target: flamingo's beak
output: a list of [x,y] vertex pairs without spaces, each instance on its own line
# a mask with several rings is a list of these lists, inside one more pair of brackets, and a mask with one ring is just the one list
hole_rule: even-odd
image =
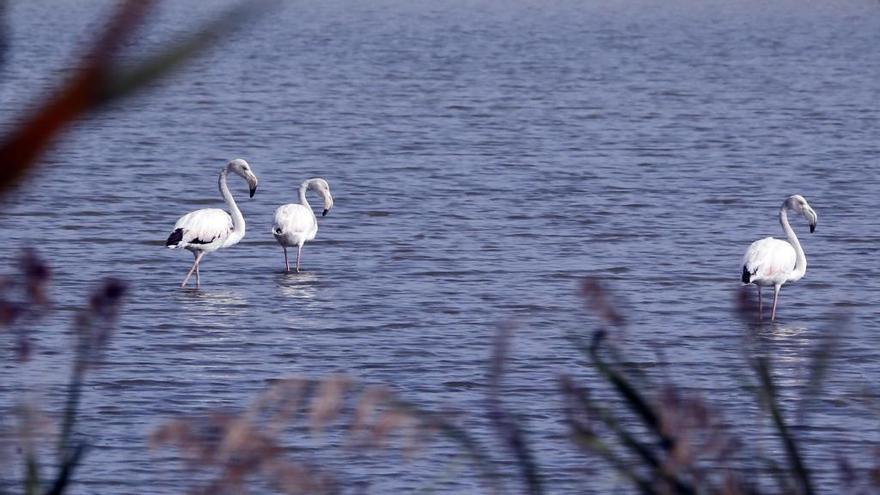
[[244,176],[249,186],[250,197],[252,198],[256,191],[258,183],[258,179],[253,173],[249,172]]
[[814,232],[817,224],[818,218],[817,214],[815,212],[811,207],[807,207],[805,212],[805,216],[809,223],[810,229],[810,233]]
[[325,208],[322,213],[322,216],[326,216],[330,210]]

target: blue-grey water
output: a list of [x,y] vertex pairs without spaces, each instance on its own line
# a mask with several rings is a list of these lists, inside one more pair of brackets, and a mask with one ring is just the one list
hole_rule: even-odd
[[[2,201],[0,263],[3,273],[14,274],[21,248],[33,247],[52,264],[54,311],[34,326],[32,360],[18,364],[6,335],[0,372],[2,427],[11,430],[13,405],[27,399],[57,411],[68,372],[71,316],[102,276],[128,280],[132,288],[103,367],[89,375],[82,407],[81,432],[92,442],[73,493],[181,493],[193,479],[172,448],[148,449],[148,436],[163,422],[179,415],[242,409],[273,379],[290,376],[324,377],[341,371],[366,384],[387,384],[401,397],[428,410],[459,410],[456,420],[487,446],[513,492],[517,473],[486,418],[486,386],[492,342],[498,325],[512,323],[515,333],[503,386],[505,406],[521,417],[549,493],[606,493],[630,487],[597,457],[585,456],[565,438],[564,405],[556,381],[566,373],[607,394],[568,335],[589,336],[598,325],[577,292],[584,276],[600,277],[613,291],[630,324],[612,339],[659,383],[674,382],[711,402],[764,456],[785,459],[754,397],[743,386],[746,341],[759,340],[773,358],[783,408],[794,418],[809,376],[810,356],[829,334],[839,335],[836,358],[800,437],[820,485],[831,494],[839,455],[870,466],[878,441],[876,386],[880,365],[880,285],[877,260],[880,151],[880,3],[866,0],[823,2],[694,1],[553,2],[475,0],[289,3],[219,40],[216,47],[159,84],[74,126],[48,155],[42,168]],[[72,59],[103,28],[110,1],[8,1],[4,27],[9,45],[0,74],[0,124],[7,130],[72,69]],[[284,440],[302,457],[367,493],[426,492],[471,493],[483,490],[474,472],[449,442],[428,443],[411,458],[393,449],[367,453],[346,448],[342,439],[318,435]],[[782,290],[779,322],[750,330],[733,311],[743,251],[755,238],[783,235],[776,216],[784,197],[803,193],[820,216],[812,236],[802,218],[792,219],[810,262],[805,279]],[[224,207],[216,186],[220,168],[234,156],[249,160],[261,182],[252,200],[242,180],[229,181],[247,220],[247,235],[239,245],[207,255],[201,268],[202,290],[179,289],[193,256],[162,247],[177,217],[196,208]],[[301,274],[283,274],[283,253],[269,232],[275,207],[295,200],[299,182],[318,175],[329,180],[337,203],[305,248]],[[134,62],[222,9],[221,3],[180,0],[163,3],[124,53]],[[21,474],[0,469],[5,492]]]

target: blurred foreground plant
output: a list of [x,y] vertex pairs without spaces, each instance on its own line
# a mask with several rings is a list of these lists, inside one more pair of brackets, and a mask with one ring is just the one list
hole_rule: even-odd
[[[599,316],[600,325],[589,338],[574,334],[570,340],[583,353],[598,379],[587,386],[568,373],[560,376],[559,382],[571,444],[593,459],[599,459],[610,465],[637,493],[649,495],[756,495],[760,494],[809,495],[818,492],[813,474],[804,459],[804,446],[796,437],[774,383],[769,353],[752,350],[747,356],[754,376],[746,387],[767,413],[782,455],[766,456],[754,450],[762,440],[736,431],[723,414],[700,396],[671,383],[658,386],[646,374],[630,367],[608,337],[626,323],[613,298],[596,279],[587,279],[581,291],[589,307]],[[154,445],[172,444],[182,450],[193,468],[214,470],[213,483],[198,488],[195,493],[239,493],[257,478],[268,480],[273,489],[287,493],[342,493],[345,489],[330,472],[314,466],[307,449],[292,450],[301,457],[292,458],[280,432],[298,420],[320,430],[347,414],[350,420],[342,423],[348,439],[372,439],[361,446],[374,446],[393,431],[403,431],[410,442],[436,434],[452,437],[467,452],[488,493],[546,493],[553,480],[541,468],[534,453],[539,446],[529,441],[527,431],[517,414],[504,406],[502,383],[512,335],[512,327],[502,325],[495,340],[488,377],[487,417],[496,434],[498,450],[454,424],[447,416],[420,410],[404,403],[383,387],[356,387],[354,380],[340,375],[317,381],[302,378],[279,381],[240,415],[215,414],[172,420],[153,434]],[[836,493],[880,493],[880,449],[872,457],[875,466],[867,470],[854,468],[843,456],[838,459]],[[806,389],[808,396],[817,394],[833,347],[824,342],[814,354]],[[743,294],[737,309],[750,326],[754,303]],[[589,477],[583,479],[583,491],[602,490]],[[804,412],[796,418],[803,427]],[[597,393],[601,387],[613,394]]]
[[[242,26],[245,20],[269,6],[269,0],[245,1],[223,12],[182,40],[168,44],[153,55],[133,65],[121,66],[118,55],[142,24],[156,0],[124,0],[117,3],[116,11],[91,47],[76,65],[78,69],[70,80],[60,86],[0,140],[0,195],[12,188],[37,164],[39,159],[63,130],[74,122],[143,87],[170,72],[191,57],[215,44],[221,37]],[[60,494],[68,487],[86,449],[86,442],[76,439],[75,430],[82,387],[86,375],[99,361],[103,350],[111,336],[119,302],[126,288],[118,280],[105,280],[92,295],[86,308],[77,314],[73,325],[77,340],[57,447],[57,474],[45,484],[41,476],[41,465],[33,439],[38,433],[37,408],[20,406],[19,445],[24,457],[26,493]],[[48,268],[31,252],[26,252],[22,260],[23,274],[20,283],[10,278],[0,278],[0,330],[12,335],[18,361],[26,361],[30,355],[31,342],[27,331],[49,306],[46,288],[49,278]],[[0,34],[0,64],[7,62],[8,38],[4,28]],[[5,23],[6,2],[0,2],[0,24]]]
[[48,268],[38,256],[31,250],[25,250],[22,255],[20,261],[21,272],[19,277],[6,277],[0,276],[0,331],[12,333],[18,361],[26,361],[30,355],[31,344],[26,331],[29,325],[36,321],[44,311],[51,307],[47,292],[47,288],[50,280],[50,273]]
[[[771,370],[770,353],[760,349],[749,349],[746,356],[754,375],[745,389],[753,391],[758,402],[769,415],[777,439],[785,455],[782,459],[756,455],[744,448],[758,443],[756,439],[734,434],[718,410],[701,398],[674,385],[654,386],[647,377],[626,372],[623,358],[606,342],[610,329],[624,324],[599,281],[588,279],[583,284],[583,296],[600,318],[600,326],[589,340],[572,336],[572,341],[589,359],[590,364],[621,401],[616,404],[603,403],[592,396],[590,389],[578,385],[571,376],[561,376],[560,386],[567,403],[568,423],[575,441],[583,450],[603,458],[642,494],[747,494],[770,493],[810,495],[817,492],[812,473],[805,462],[803,445],[797,438],[783,410]],[[817,395],[834,346],[834,338],[830,337],[821,342],[809,367],[810,372],[804,398],[795,405],[800,407],[799,421],[804,422],[806,401]],[[880,493],[880,478],[873,479],[846,468],[849,464],[841,457],[838,478],[840,489],[853,494],[857,486],[864,493]],[[736,311],[752,331],[758,329],[751,316],[757,314],[750,292],[742,291],[737,294]],[[777,489],[769,489],[760,482],[768,474],[775,482]]]
[[[48,480],[43,479],[41,473],[44,463],[39,459],[36,437],[41,436],[48,419],[43,419],[42,412],[31,406],[19,406],[18,447],[24,458],[24,479],[26,494],[61,494],[67,489],[87,447],[86,441],[75,437],[75,431],[82,388],[88,371],[97,366],[112,335],[123,295],[126,291],[125,285],[112,277],[103,281],[90,295],[87,305],[78,311],[74,319],[73,333],[76,340],[71,371],[56,449],[56,474]],[[24,253],[20,280],[8,279],[3,281],[0,296],[0,329],[12,335],[19,361],[26,359],[30,353],[30,324],[49,307],[48,291],[49,269],[32,251]],[[14,295],[16,288],[24,294]]]
[[[277,492],[297,494],[342,493],[350,489],[304,445],[297,445],[305,431],[316,433],[334,431],[352,451],[368,455],[387,445],[401,444],[406,453],[439,436],[451,441],[464,454],[486,493],[546,493],[554,481],[540,467],[522,420],[504,405],[502,386],[513,328],[501,327],[493,349],[487,385],[487,417],[504,449],[494,449],[456,423],[459,415],[426,411],[404,401],[386,387],[362,385],[344,374],[321,379],[293,378],[276,381],[240,413],[212,412],[169,420],[152,434],[152,446],[176,446],[192,470],[207,475],[207,481],[190,487],[193,493],[243,493],[257,484]],[[625,323],[606,291],[596,281],[587,280],[582,292],[602,321],[590,338],[571,336],[572,343],[582,351],[599,380],[586,385],[569,374],[561,375],[559,383],[572,445],[609,465],[640,494],[671,494],[811,494],[820,492],[804,451],[813,447],[800,441],[796,432],[806,424],[805,400],[796,401],[802,413],[792,418],[777,390],[767,352],[747,353],[753,376],[748,388],[768,415],[782,454],[771,456],[758,455],[750,448],[762,440],[736,432],[719,410],[699,396],[673,384],[654,385],[650,377],[631,368],[609,341],[608,334]],[[39,458],[36,439],[52,421],[33,407],[20,407],[19,446],[23,456],[25,494],[62,494],[69,486],[86,450],[86,442],[75,434],[81,389],[88,373],[97,365],[113,331],[125,287],[116,280],[106,280],[74,318],[75,356],[57,443],[57,471],[49,478],[41,476],[46,464]],[[30,347],[27,327],[51,306],[48,289],[49,269],[31,252],[22,257],[20,277],[0,280],[0,328],[9,336],[19,360],[27,359]],[[854,466],[845,456],[838,456],[836,493],[880,493],[880,452],[871,453],[872,467]],[[817,396],[833,346],[822,346],[814,353],[805,393]],[[742,315],[752,314],[749,300],[739,302]],[[594,480],[584,477],[584,491],[592,489]],[[519,476],[500,470],[500,466],[517,469]],[[602,385],[614,395],[597,393]]]

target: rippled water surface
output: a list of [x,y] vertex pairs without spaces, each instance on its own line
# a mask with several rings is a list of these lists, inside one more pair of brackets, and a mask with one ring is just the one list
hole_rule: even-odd
[[[772,355],[786,410],[798,410],[797,391],[807,380],[810,354],[830,332],[840,333],[839,353],[804,435],[819,480],[828,479],[838,453],[856,453],[879,441],[876,401],[863,399],[880,372],[878,249],[880,4],[864,0],[829,2],[624,2],[532,1],[294,2],[226,37],[215,49],[162,83],[74,127],[30,181],[2,202],[0,266],[11,274],[22,247],[33,246],[52,263],[56,311],[39,324],[31,363],[18,365],[7,350],[0,373],[0,407],[5,417],[24,392],[57,403],[67,376],[70,316],[98,280],[111,274],[131,282],[132,290],[103,368],[90,376],[83,403],[83,430],[93,443],[74,491],[84,493],[179,493],[190,479],[170,449],[148,451],[147,437],[163,420],[182,414],[241,408],[273,379],[293,375],[320,377],[343,371],[365,383],[384,383],[422,408],[467,411],[461,423],[499,453],[504,452],[485,418],[486,377],[493,336],[500,322],[513,322],[515,336],[504,384],[504,404],[523,418],[550,493],[603,493],[626,484],[595,459],[583,457],[566,441],[557,377],[564,372],[598,385],[567,336],[593,332],[597,322],[583,307],[577,284],[586,275],[602,278],[613,289],[631,325],[615,338],[630,360],[705,397],[742,431],[766,439],[768,425],[739,378],[749,373],[742,351],[748,336],[763,341]],[[0,76],[1,123],[8,128],[71,67],[69,59],[102,28],[108,1],[9,2],[5,26],[9,47]],[[801,217],[793,221],[810,262],[806,278],[782,291],[779,322],[750,333],[732,310],[742,253],[753,239],[782,234],[776,215],[784,197],[802,193],[820,215],[813,236]],[[365,457],[320,438],[308,442],[307,452],[348,486],[364,482],[368,493],[420,490],[475,492],[480,485],[449,444],[433,443],[410,460],[393,453]],[[215,185],[220,168],[232,157],[246,157],[261,180],[253,200],[239,179],[230,181],[248,224],[242,243],[204,258],[201,291],[179,289],[193,257],[162,246],[176,219],[188,210],[224,206]],[[315,175],[329,180],[337,203],[304,251],[304,273],[284,274],[282,252],[270,233],[273,209],[294,200],[299,182]],[[125,54],[135,59],[207,19],[219,2],[167,1]],[[783,457],[779,444],[768,438],[766,455]]]

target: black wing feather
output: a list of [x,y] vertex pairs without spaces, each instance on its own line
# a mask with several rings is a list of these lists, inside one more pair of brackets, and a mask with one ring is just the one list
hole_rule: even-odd
[[178,228],[172,232],[166,241],[166,246],[173,246],[178,244],[182,241],[183,237],[183,228]]

